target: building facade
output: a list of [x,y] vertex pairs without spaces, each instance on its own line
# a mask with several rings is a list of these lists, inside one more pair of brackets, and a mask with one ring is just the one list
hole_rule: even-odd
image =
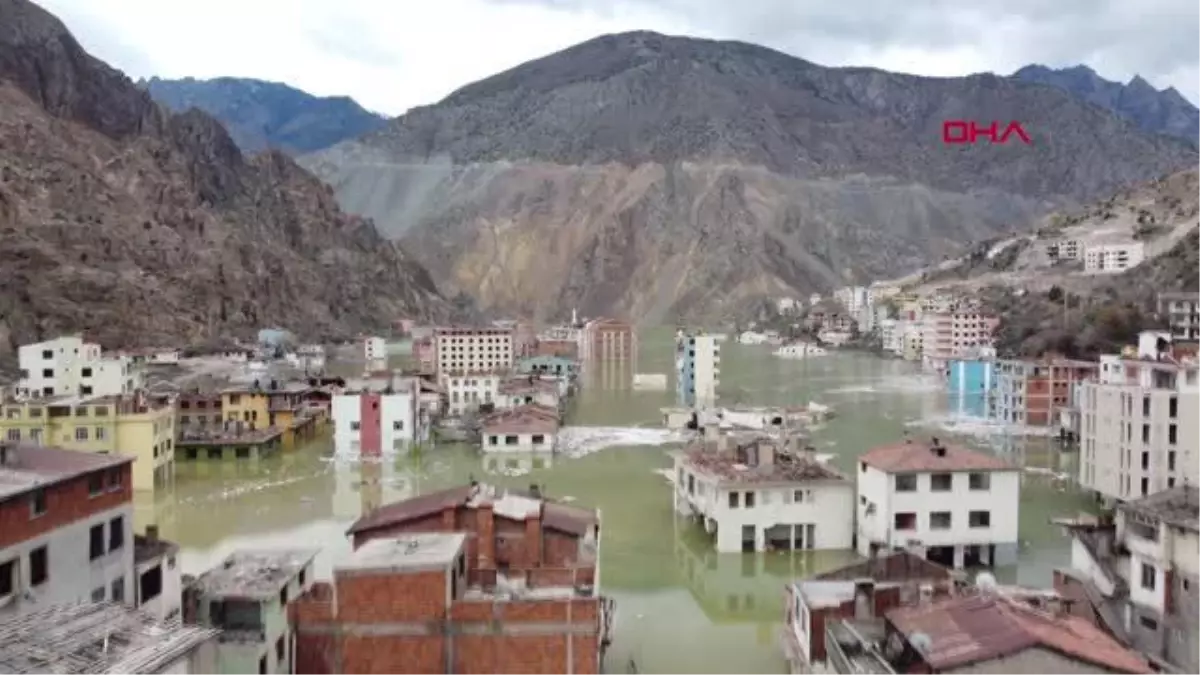
[[110,601],[134,605],[135,599],[133,516],[131,481],[131,458],[71,451],[59,448],[0,442],[0,469],[5,479],[0,489],[0,618],[20,615],[57,604]]
[[21,376],[17,386],[17,396],[35,398],[70,396],[82,396],[86,397],[129,394],[145,386],[143,371],[127,356],[104,357],[98,344],[84,342],[80,336],[70,336],[19,347],[18,356]]
[[1194,341],[1200,339],[1200,293],[1185,293],[1160,293],[1157,298],[1157,309],[1160,316],[1166,319],[1172,339]]
[[935,437],[929,444],[909,440],[872,449],[859,458],[858,479],[858,550],[861,555],[870,556],[881,551],[904,548],[949,567],[1008,565],[1015,562],[1018,550],[1018,518],[1020,507],[1020,470],[999,458],[962,447],[942,444]]
[[419,414],[418,387],[415,380],[408,379],[399,381],[384,388],[376,387],[333,395],[332,402],[335,453],[376,457],[386,454],[407,452],[414,444],[428,440],[427,425],[423,424]]
[[951,409],[959,414],[982,419],[989,417],[994,380],[995,365],[992,359],[956,359],[949,362],[947,385]]
[[679,405],[687,407],[711,407],[715,404],[720,371],[720,342],[712,335],[680,331],[676,335],[676,356],[675,360],[677,401]]
[[482,420],[481,433],[482,450],[486,453],[534,453],[553,452],[556,447],[559,424],[559,414],[557,408],[531,403],[493,412]]
[[388,358],[387,345],[385,338],[372,336],[364,338],[363,343],[363,357],[365,361],[372,362],[384,361]]
[[450,376],[478,373],[495,373],[511,371],[515,362],[513,328],[485,327],[436,328],[434,335],[437,374],[442,381]]
[[480,411],[480,406],[487,405],[495,406],[498,400],[500,383],[504,376],[495,372],[453,374],[443,380],[446,389],[448,402],[448,413],[452,416],[459,416]]
[[589,320],[578,333],[579,347],[578,352],[580,360],[586,364],[601,361],[620,361],[629,362],[635,366],[637,362],[637,337],[635,328],[628,322],[607,318]]
[[1129,241],[1087,246],[1084,251],[1084,268],[1085,272],[1100,274],[1117,273],[1127,270],[1141,263],[1145,257],[1145,246],[1142,242],[1134,241]]
[[1037,360],[996,360],[995,373],[996,389],[994,399],[995,419],[1006,424],[1040,427],[1054,426],[1058,423],[1060,410],[1071,406],[1072,387],[1078,383],[1094,376],[1098,366],[1095,362],[1065,359],[1050,356]]

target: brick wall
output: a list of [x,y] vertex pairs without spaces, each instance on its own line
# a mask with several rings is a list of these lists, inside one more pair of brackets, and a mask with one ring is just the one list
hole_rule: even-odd
[[31,518],[31,492],[0,502],[0,549],[43,535],[55,529],[131,502],[132,498],[132,488],[131,463],[118,468],[121,478],[120,487],[109,492],[107,485],[101,495],[89,496],[88,479],[86,475],[46,488],[46,512],[39,517]]

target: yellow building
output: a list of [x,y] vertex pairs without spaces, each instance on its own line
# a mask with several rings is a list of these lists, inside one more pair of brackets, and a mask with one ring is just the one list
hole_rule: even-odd
[[293,449],[298,443],[314,436],[317,428],[318,416],[305,405],[305,398],[313,388],[303,383],[271,383],[267,388],[255,387],[232,388],[222,392],[222,412],[227,423],[241,423],[246,431],[256,431],[273,428],[282,432],[281,444],[284,450]]
[[132,468],[134,489],[150,491],[173,476],[175,448],[175,408],[172,400],[135,394],[82,399],[71,397],[18,402],[7,401],[0,405],[0,434],[7,440],[61,447],[79,451],[130,456],[136,458]]

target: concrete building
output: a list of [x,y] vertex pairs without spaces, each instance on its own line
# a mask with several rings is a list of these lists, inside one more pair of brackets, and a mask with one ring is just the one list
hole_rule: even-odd
[[134,535],[134,569],[133,602],[136,607],[158,620],[163,621],[180,618],[182,613],[182,574],[177,559],[179,549],[178,545],[160,538],[157,525],[149,525],[144,535]]
[[879,321],[878,326],[881,344],[883,350],[890,353],[900,355],[903,351],[903,324],[900,320],[892,318],[886,318]]
[[636,368],[638,344],[635,328],[627,322],[609,318],[592,319],[584,324],[577,337],[579,344],[578,354],[585,367],[590,363],[605,361],[627,361]]
[[481,434],[482,448],[485,453],[525,453],[552,452],[556,447],[559,428],[559,414],[558,409],[533,403],[500,410],[485,417],[481,423]]
[[452,376],[467,376],[479,374],[509,372],[514,366],[514,333],[513,328],[485,327],[436,328],[434,336],[435,342],[436,369],[440,382]]
[[335,452],[339,454],[370,456],[406,452],[415,444],[428,441],[429,420],[423,419],[419,405],[419,384],[414,378],[390,378],[384,381],[366,382],[354,390],[335,394],[332,399],[332,412]]
[[1177,487],[1117,505],[1115,520],[1107,523],[1068,524],[1067,530],[1072,536],[1071,569],[1055,572],[1055,589],[1076,601],[1084,611],[1077,612],[1175,672],[1200,672],[1200,566],[1200,499],[1195,485]]
[[[356,554],[334,573],[333,583],[319,585],[293,608],[298,637],[297,671],[309,673],[460,673],[464,672],[599,673],[611,637],[613,602],[602,595],[600,568],[600,514],[593,510],[549,500],[534,492],[524,494],[476,484],[425,495],[379,508],[350,526]],[[369,643],[350,637],[365,630],[380,637]]]
[[100,602],[62,605],[45,608],[18,618],[0,619],[0,672],[16,674],[51,673],[78,675],[97,673],[133,673],[185,675],[214,673],[218,631],[180,624],[179,620],[163,621],[140,611],[115,603]]
[[1004,359],[996,361],[994,379],[995,383],[994,406],[995,419],[1006,424],[1045,427],[1057,424],[1059,417],[1059,410],[1070,407],[1071,391],[1074,385],[1095,375],[1098,366],[1095,362],[1066,359],[1054,356],[1046,356],[1036,360],[1024,360]]
[[387,344],[385,338],[372,336],[363,339],[363,360],[370,362],[385,361],[388,357]]
[[717,552],[779,550],[850,549],[853,541],[854,487],[846,477],[831,467],[818,461],[813,451],[796,446],[799,440],[786,443],[763,437],[739,443],[725,436],[715,434],[674,455],[674,506],[675,512],[699,519],[707,532],[714,535]]
[[1045,244],[1045,251],[1047,255],[1052,262],[1063,261],[1078,260],[1082,257],[1084,248],[1078,239],[1064,239],[1049,242]]
[[922,320],[923,339],[922,344],[922,358],[928,370],[943,372],[950,361],[969,357],[981,349],[991,348],[992,337],[999,322],[998,318],[980,312],[963,304],[963,308],[950,311],[925,313]]
[[559,410],[562,396],[562,389],[558,381],[551,379],[545,379],[532,375],[506,378],[499,383],[496,402],[497,408],[501,409],[534,404]]
[[693,332],[677,331],[675,339],[676,349],[675,366],[677,397],[677,404],[686,407],[711,407],[715,405],[720,369],[720,345],[715,336]]
[[1143,334],[1136,358],[1111,355],[1102,356],[1097,380],[1082,383],[1079,394],[1080,418],[1080,449],[1079,484],[1111,502],[1140,498],[1194,479],[1200,471],[1200,423],[1194,413],[1200,404],[1200,388],[1195,360],[1181,361],[1155,343],[1162,335],[1149,332]]
[[215,668],[206,672],[233,675],[249,673],[296,673],[296,643],[289,617],[289,606],[314,584],[313,561],[318,552],[314,550],[264,550],[260,551],[238,551],[184,587],[184,621],[221,630]]
[[994,382],[995,364],[992,359],[956,359],[949,362],[947,386],[951,409],[959,414],[983,419],[989,417]]
[[1020,507],[1020,470],[999,458],[958,446],[941,444],[935,437],[930,443],[907,441],[874,448],[858,458],[858,551],[864,557],[898,548],[906,548],[933,561],[950,567],[1007,565],[1015,563],[1018,550],[1018,518]]
[[23,614],[57,604],[109,600],[133,604],[134,562],[133,517],[130,458],[113,455],[101,455],[40,446],[0,443],[0,560],[0,617]]
[[459,416],[479,411],[481,405],[497,405],[500,383],[504,376],[496,372],[473,373],[457,374],[444,378],[442,382],[446,390],[448,401],[448,415]]
[[17,387],[18,396],[36,398],[70,396],[99,396],[128,394],[145,387],[144,372],[127,356],[104,357],[98,344],[84,342],[78,335],[18,347],[20,378]]
[[516,367],[516,371],[521,374],[552,375],[558,377],[565,377],[573,380],[578,374],[578,363],[572,359],[554,355],[548,354],[528,356],[519,360]]
[[921,361],[924,353],[924,329],[921,320],[909,320],[903,322],[903,327],[901,329],[902,358],[907,361]]
[[834,291],[833,296],[834,300],[840,303],[845,309],[848,316],[853,317],[858,317],[862,310],[868,307],[872,300],[872,296],[866,287],[857,286],[853,287],[846,287],[840,288]]
[[1194,341],[1200,339],[1200,293],[1192,292],[1182,293],[1159,293],[1157,299],[1157,311],[1160,316],[1166,319],[1172,339]]
[[7,441],[61,447],[76,451],[127,456],[134,459],[132,485],[135,490],[152,491],[159,485],[169,481],[174,472],[175,438],[175,408],[173,399],[162,397],[150,397],[139,391],[131,395],[96,397],[89,398],[65,397],[0,402],[0,432]]
[[1145,259],[1145,246],[1143,242],[1137,241],[1121,241],[1087,246],[1084,250],[1084,268],[1085,272],[1097,274],[1119,273],[1140,264]]

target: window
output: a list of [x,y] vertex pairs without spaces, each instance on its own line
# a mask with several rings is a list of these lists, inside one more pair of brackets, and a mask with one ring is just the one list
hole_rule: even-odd
[[120,577],[112,582],[111,587],[111,599],[115,602],[125,602],[125,581],[124,577]]
[[138,581],[139,587],[138,599],[143,604],[157,597],[162,593],[163,583],[163,574],[161,565],[158,565],[141,574]]
[[7,439],[10,441],[19,442],[21,439],[21,434],[20,429],[15,428],[7,430]]
[[908,513],[896,513],[894,516],[894,529],[898,531],[908,531],[916,529],[917,521],[916,513],[906,512]]
[[754,507],[756,502],[756,492],[752,491],[747,491],[745,494],[745,507],[750,508]]
[[97,440],[106,440],[106,429],[102,427],[96,427],[94,430],[94,438]]
[[54,373],[53,369],[43,369],[42,373],[43,377],[48,378],[50,378],[54,377]]
[[42,350],[42,360],[48,360],[53,359],[53,350]]
[[1141,432],[1142,443],[1147,445],[1150,441],[1150,424],[1143,424]]
[[81,369],[81,375],[84,377],[91,377],[93,373],[91,367],[85,367]]
[[1176,471],[1176,454],[1173,450],[1168,452],[1167,456],[1168,464],[1168,471]]
[[518,436],[514,435],[505,435],[505,445],[518,445]]
[[298,585],[303,589],[305,585],[307,574],[307,568],[302,568],[299,573],[298,578]]
[[804,499],[804,490],[797,489],[792,492],[793,500],[796,503],[803,503]]
[[1155,590],[1156,584],[1156,569],[1152,564],[1143,563],[1141,567],[1140,580],[1140,584],[1143,589],[1152,591]]
[[1142,627],[1155,632],[1158,628],[1158,623],[1153,618],[1145,616],[1139,617],[1139,622]]
[[109,551],[116,551],[123,547],[124,539],[124,524],[122,515],[114,518],[110,522]]
[[1177,417],[1178,411],[1178,400],[1176,396],[1171,396],[1168,401],[1168,416],[1173,419]]
[[735,491],[730,491],[728,494],[728,504],[729,508],[739,508],[739,492]]
[[969,511],[969,527],[974,528],[986,528],[990,527],[990,511]]
[[0,598],[4,598],[13,594],[16,588],[16,560],[8,560],[0,564]]
[[1144,471],[1149,469],[1150,455],[1149,451],[1143,451],[1141,454],[1141,467]]
[[488,441],[489,445],[497,445],[498,443],[498,437],[494,435],[492,435],[488,437]]
[[46,513],[47,509],[47,499],[45,490],[40,489],[34,491],[30,498],[31,518],[36,518]]
[[909,492],[916,491],[917,487],[916,474],[902,474],[895,476],[895,490],[898,492]]
[[1149,417],[1151,410],[1151,400],[1149,395],[1144,395],[1142,402],[1142,413],[1143,417]]
[[1173,423],[1168,425],[1168,443],[1172,445],[1177,443],[1177,425]]
[[353,431],[359,431],[361,427],[361,423],[358,421],[350,421],[350,429]]
[[105,552],[104,547],[104,528],[103,523],[90,528],[89,560],[95,560],[103,556]]
[[946,492],[951,491],[953,483],[952,474],[946,473],[937,473],[930,476],[931,491],[936,492]]
[[281,589],[279,597],[281,607],[286,607],[289,597],[287,586]]
[[973,491],[985,491],[990,490],[990,474],[984,473],[971,473],[969,476],[969,489]]
[[258,673],[261,675],[265,675],[268,673],[267,662],[267,656],[260,657],[258,668]]
[[393,421],[393,430],[402,431],[404,427],[403,421]]
[[532,445],[541,445],[545,443],[545,436],[542,434],[534,434],[532,437]]
[[101,602],[105,600],[105,594],[106,590],[104,586],[101,586],[94,589],[91,594],[91,598],[92,602]]
[[275,649],[276,659],[278,663],[283,663],[285,656],[285,642],[282,636],[275,642]]
[[1141,495],[1146,497],[1149,493],[1149,478],[1143,477],[1140,481],[1140,487]]
[[940,512],[931,512],[929,518],[929,526],[931,530],[944,530],[950,528],[952,520],[950,511],[942,511]]
[[30,581],[32,586],[39,586],[48,580],[48,548],[44,545],[30,552]]
[[89,439],[88,429],[85,427],[76,427],[75,432],[75,439],[78,441],[85,441]]

